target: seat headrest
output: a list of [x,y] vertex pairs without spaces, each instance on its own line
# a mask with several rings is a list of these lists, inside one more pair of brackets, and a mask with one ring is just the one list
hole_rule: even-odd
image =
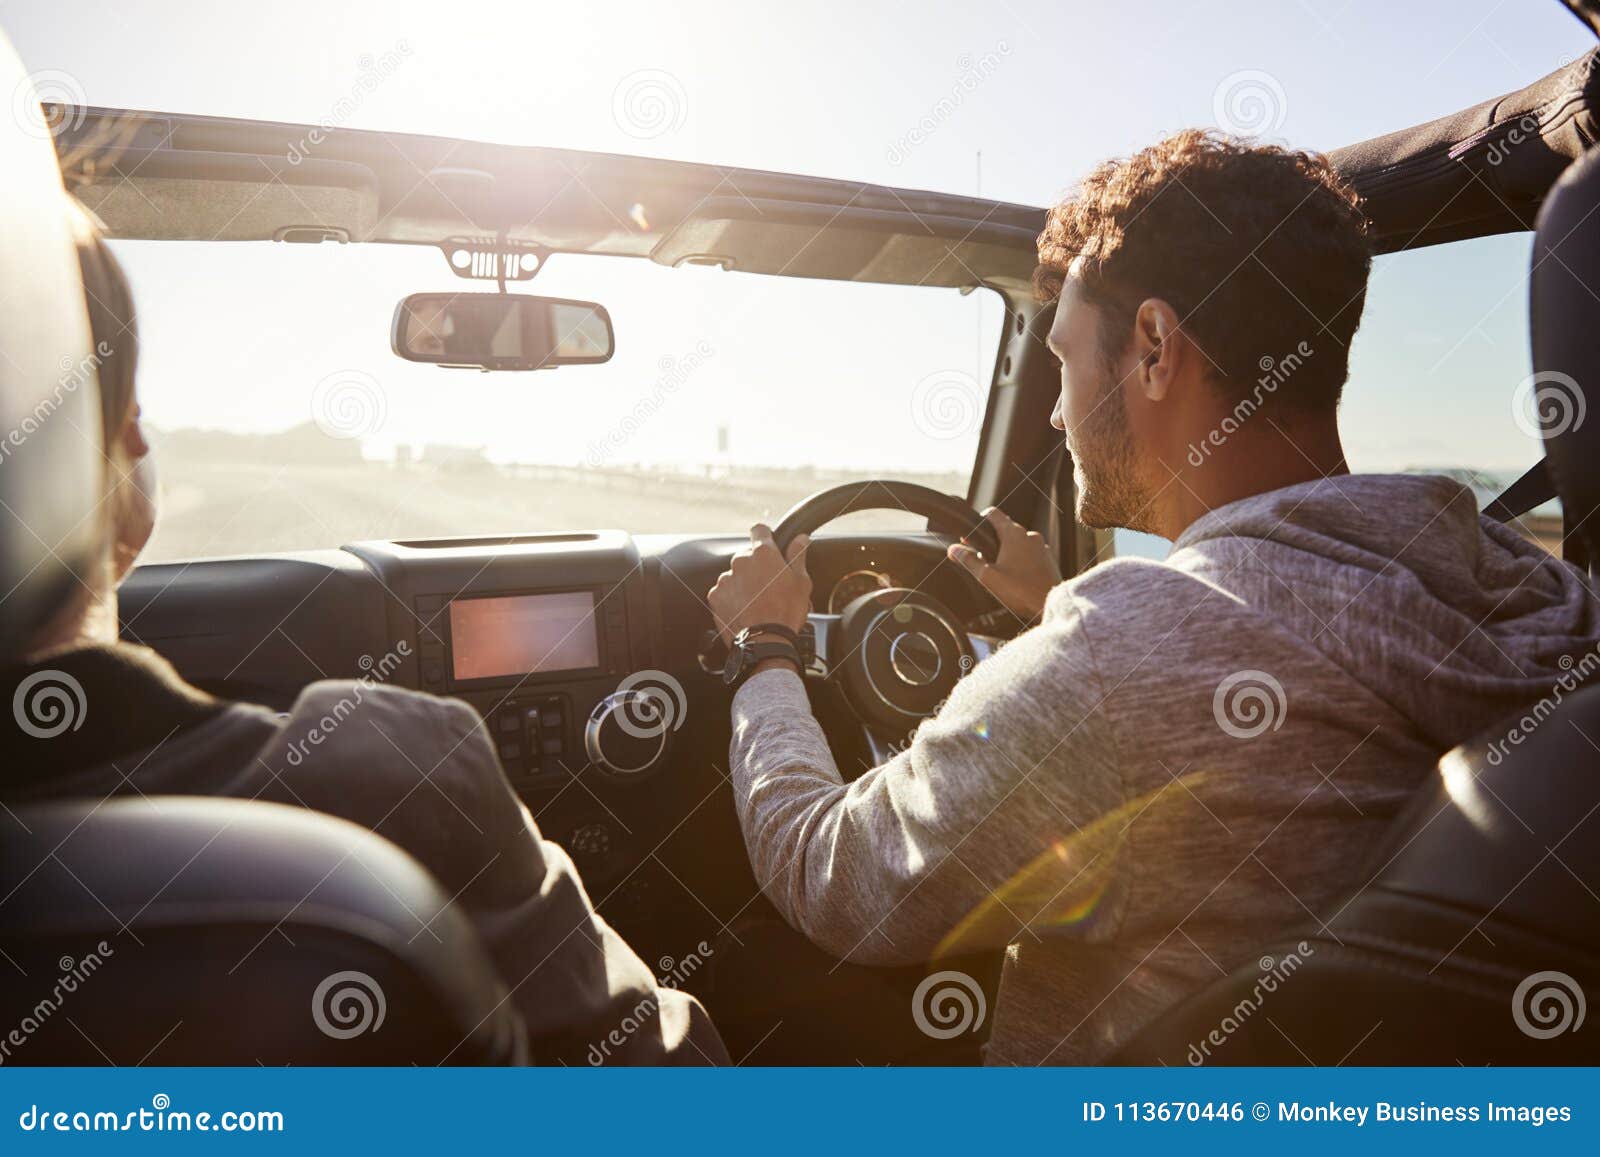
[[1600,541],[1600,528],[1591,517],[1600,501],[1600,412],[1592,412],[1600,402],[1600,244],[1600,152],[1592,150],[1566,171],[1547,196],[1537,221],[1530,282],[1531,347],[1534,373],[1529,383],[1538,429],[1544,440],[1547,465],[1570,527],[1576,525],[1592,560],[1600,556],[1594,548]]
[[354,823],[295,807],[251,800],[132,795],[114,799],[65,800],[0,810],[0,1024],[29,1024],[26,1040],[11,1039],[12,1059],[25,1064],[149,1063],[154,1064],[510,1064],[527,1059],[526,1031],[473,925],[432,876],[398,847]]
[[98,520],[87,517],[99,500],[102,482],[98,389],[79,268],[69,229],[58,163],[48,125],[18,59],[0,34],[0,93],[13,93],[14,116],[0,117],[0,336],[0,592],[8,592],[0,602],[0,663],[13,655],[20,642],[70,594],[99,542]]

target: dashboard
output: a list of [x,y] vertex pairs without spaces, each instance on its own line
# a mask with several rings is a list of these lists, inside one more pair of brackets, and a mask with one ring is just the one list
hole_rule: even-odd
[[[742,905],[752,886],[730,807],[710,800],[727,792],[728,691],[699,661],[712,625],[703,597],[745,539],[728,537],[634,536],[618,531],[483,538],[361,542],[336,550],[140,567],[121,588],[124,637],[157,649],[191,682],[216,695],[287,709],[305,685],[324,678],[384,677],[389,683],[460,699],[480,713],[509,779],[549,837],[566,846],[592,885],[624,880],[680,837],[692,843],[681,879],[721,871]],[[985,591],[943,556],[944,539],[927,534],[816,536],[808,553],[816,612],[838,612],[851,597],[887,586],[920,587],[965,621],[995,608]],[[641,726],[639,711],[666,711],[666,726]]]
[[[123,637],[161,652],[188,681],[218,696],[285,710],[315,680],[365,677],[461,700],[479,713],[507,776],[547,837],[567,849],[599,911],[647,961],[680,958],[703,942],[717,945],[716,963],[687,986],[708,1001],[735,1055],[760,1047],[786,1059],[808,1055],[800,1041],[821,1021],[798,1016],[775,1037],[766,1011],[738,1012],[713,990],[743,970],[766,993],[808,959],[830,976],[835,966],[797,939],[767,902],[749,867],[727,773],[730,692],[700,660],[712,623],[704,595],[747,539],[599,532],[354,543],[343,549],[141,566],[119,591]],[[996,603],[965,571],[944,559],[945,539],[924,534],[814,536],[807,556],[818,614],[885,585],[919,588],[968,625],[995,613]],[[807,682],[812,701],[846,775],[873,765],[859,726],[832,678]],[[908,1000],[921,972],[844,968],[865,1007]],[[785,983],[802,998],[816,987],[803,968]],[[859,1057],[871,1040],[827,1051]]]

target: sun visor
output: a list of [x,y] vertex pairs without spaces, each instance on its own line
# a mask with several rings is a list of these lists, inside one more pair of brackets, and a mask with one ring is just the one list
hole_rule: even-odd
[[368,167],[350,162],[300,157],[298,164],[286,158],[157,148],[135,148],[119,151],[113,160],[74,181],[74,193],[119,236],[167,240],[203,238],[225,241],[252,240],[363,240],[371,233],[378,219],[378,178]]
[[1596,49],[1528,87],[1443,118],[1331,152],[1330,160],[1363,196],[1381,253],[1469,237],[1531,229],[1542,201],[1563,170],[1597,139],[1596,107],[1600,94]]
[[707,199],[675,226],[652,250],[651,259],[663,265],[714,264],[735,271],[837,280],[956,287],[990,284],[1008,288],[1028,285],[1035,262],[1035,241],[1044,217],[1026,224],[859,207],[728,197]]

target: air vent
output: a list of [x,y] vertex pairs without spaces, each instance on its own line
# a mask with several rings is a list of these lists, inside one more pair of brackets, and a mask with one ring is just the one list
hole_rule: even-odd
[[572,534],[542,534],[486,537],[464,537],[410,540],[396,540],[394,545],[411,549],[427,550],[436,549],[454,549],[468,547],[499,547],[596,541],[598,536],[594,534],[576,533]]

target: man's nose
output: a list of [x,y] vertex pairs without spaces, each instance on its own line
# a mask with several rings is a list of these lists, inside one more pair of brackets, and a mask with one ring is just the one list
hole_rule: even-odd
[[1050,421],[1052,426],[1057,430],[1064,433],[1065,427],[1062,402],[1059,398],[1052,411]]

